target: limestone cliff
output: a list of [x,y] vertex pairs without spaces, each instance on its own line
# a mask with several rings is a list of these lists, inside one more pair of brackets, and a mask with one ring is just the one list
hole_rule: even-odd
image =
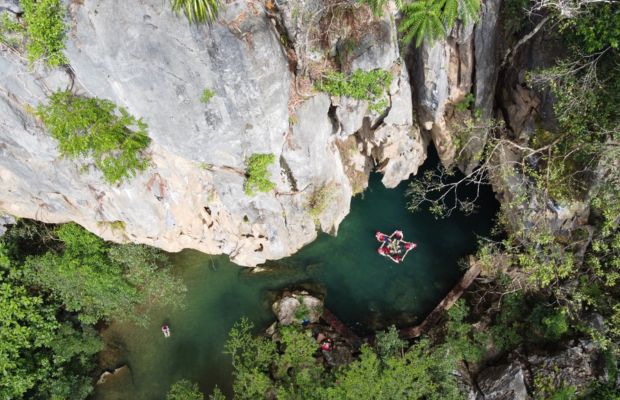
[[[352,69],[388,69],[394,74],[387,111],[381,115],[368,111],[368,104],[345,98],[330,98],[298,83],[303,60],[315,60],[313,66],[330,61],[350,37],[336,35],[321,46],[308,46],[307,26],[318,21],[297,20],[292,11],[318,5],[297,0],[270,7],[254,1],[234,1],[225,5],[218,23],[196,27],[171,12],[166,1],[86,0],[67,2],[72,23],[65,53],[70,63],[66,69],[49,70],[39,65],[29,67],[22,54],[0,44],[0,212],[56,223],[75,221],[108,240],[147,243],[173,252],[189,247],[213,254],[227,254],[238,264],[250,266],[289,255],[316,237],[316,227],[333,234],[349,209],[351,196],[365,187],[370,170],[375,168],[384,173],[383,183],[391,188],[414,173],[426,157],[426,145],[414,123],[408,74],[399,56],[394,19],[389,15],[380,20],[366,14],[367,29],[361,29],[353,50],[346,55]],[[60,156],[57,145],[30,111],[54,90],[69,88],[79,94],[109,99],[149,124],[151,167],[133,179],[117,185],[105,184],[100,172]],[[278,161],[269,171],[277,189],[248,197],[243,191],[246,158],[255,153],[273,153]],[[317,215],[311,215],[309,204],[315,192],[326,189],[328,205]],[[205,87],[216,93],[206,106],[199,101]],[[15,2],[10,2],[9,12],[20,12]]]

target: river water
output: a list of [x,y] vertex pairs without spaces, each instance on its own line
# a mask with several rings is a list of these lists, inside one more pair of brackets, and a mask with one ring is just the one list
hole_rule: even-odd
[[[472,216],[455,215],[447,219],[437,221],[428,211],[412,214],[406,210],[405,182],[395,189],[387,190],[381,185],[379,176],[373,174],[369,187],[364,194],[353,199],[350,213],[343,222],[336,237],[323,235],[290,258],[268,263],[269,273],[252,273],[231,263],[225,256],[210,256],[192,250],[171,255],[176,273],[183,277],[188,288],[186,307],[182,311],[158,310],[152,313],[150,326],[143,328],[128,325],[114,324],[103,333],[107,342],[123,350],[123,360],[132,370],[132,384],[97,390],[96,399],[162,399],[172,383],[183,378],[198,382],[205,393],[210,393],[215,384],[230,393],[231,369],[229,358],[222,353],[229,329],[242,316],[250,317],[258,329],[263,329],[275,319],[269,308],[274,293],[285,288],[309,288],[324,295],[326,306],[344,322],[362,334],[394,323],[400,326],[410,325],[420,321],[454,285],[461,276],[458,260],[475,251],[477,236],[489,233],[497,206],[489,189],[485,191],[481,209]],[[374,236],[376,230],[389,233],[396,229],[403,230],[405,240],[416,242],[419,246],[409,254],[403,264],[395,264],[376,253],[378,244]],[[163,322],[170,324],[172,336],[165,340],[159,328]]]

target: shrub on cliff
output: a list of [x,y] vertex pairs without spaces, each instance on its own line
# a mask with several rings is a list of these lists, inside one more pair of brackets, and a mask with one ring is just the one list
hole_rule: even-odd
[[65,7],[61,0],[21,0],[20,4],[24,11],[23,17],[25,22],[27,44],[28,60],[32,63],[37,60],[42,58],[47,65],[51,67],[55,67],[66,64],[68,62],[63,53],[65,47],[64,43],[68,26],[64,20],[66,14]]
[[110,183],[117,183],[147,168],[148,160],[145,151],[149,144],[150,140],[147,134],[147,126],[142,120],[130,115],[123,107],[117,107],[112,101],[96,98],[89,98],[75,95],[67,90],[53,93],[50,97],[48,105],[38,105],[37,113],[53,137],[58,140],[60,152],[65,156],[72,158],[83,157],[92,157],[96,166],[103,174],[106,181]]
[[319,81],[315,85],[316,89],[327,93],[333,96],[344,96],[359,100],[365,100],[369,102],[369,109],[379,112],[383,111],[388,105],[386,98],[385,100],[386,93],[390,86],[392,80],[392,76],[390,72],[385,70],[378,69],[371,71],[356,70],[350,75],[346,75],[340,72],[329,72]]
[[269,174],[268,167],[275,162],[275,154],[254,154],[249,158],[247,163],[246,178],[244,189],[246,194],[250,196],[255,194],[257,192],[268,192],[275,188],[275,184],[269,179]]
[[211,22],[217,18],[219,11],[219,0],[172,0],[172,9],[176,14],[184,13],[190,23],[198,23]]

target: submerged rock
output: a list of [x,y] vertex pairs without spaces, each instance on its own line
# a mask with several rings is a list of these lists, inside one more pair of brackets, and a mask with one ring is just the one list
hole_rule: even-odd
[[101,374],[95,385],[125,385],[131,382],[131,371],[127,365],[123,365],[111,371],[106,371]]

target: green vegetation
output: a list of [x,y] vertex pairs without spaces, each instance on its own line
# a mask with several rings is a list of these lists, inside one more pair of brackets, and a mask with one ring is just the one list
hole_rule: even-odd
[[455,104],[456,111],[457,110],[461,112],[464,112],[470,109],[470,108],[475,102],[475,97],[472,93],[468,93],[463,99],[463,100]]
[[386,93],[390,86],[392,79],[391,72],[379,69],[367,72],[362,70],[357,70],[348,76],[340,72],[330,72],[325,75],[321,81],[314,83],[317,90],[325,92],[333,96],[345,96],[360,100],[365,100],[369,102],[369,108],[371,111],[382,112],[389,105],[386,97]]
[[313,192],[308,201],[307,206],[310,216],[316,220],[327,208],[332,200],[334,193],[334,188],[332,184],[327,184],[318,189]]
[[92,389],[90,377],[84,374],[83,370],[91,370],[94,365],[93,355],[100,351],[102,346],[93,329],[77,327],[69,320],[56,317],[57,305],[38,295],[33,295],[24,287],[8,276],[7,266],[3,266],[0,285],[0,315],[2,319],[2,329],[0,329],[0,363],[3,377],[0,381],[0,397],[8,399],[17,398],[60,398],[85,399]]
[[150,141],[147,132],[147,126],[143,121],[132,116],[123,107],[118,107],[108,100],[78,96],[67,90],[53,93],[50,97],[48,105],[39,105],[36,112],[52,135],[59,143],[60,150],[63,155],[71,158],[86,157],[92,157],[96,166],[103,174],[106,181],[112,184],[134,176],[137,172],[145,170],[148,165],[148,159],[145,153]]
[[[445,339],[456,349],[468,346],[462,357],[467,363],[484,357],[483,344],[488,339],[501,351],[508,352],[519,346],[543,349],[577,338],[590,338],[606,358],[609,371],[617,371],[617,360],[620,355],[620,299],[618,288],[620,277],[620,172],[619,164],[620,118],[616,105],[620,100],[620,5],[602,3],[583,5],[574,13],[560,10],[565,4],[546,10],[559,30],[553,30],[554,40],[566,44],[564,56],[552,67],[528,73],[528,84],[542,92],[550,89],[554,98],[554,112],[558,127],[548,130],[539,128],[528,135],[526,140],[514,141],[515,133],[501,121],[489,121],[477,138],[486,144],[480,155],[480,166],[468,175],[460,175],[451,170],[430,171],[410,187],[413,210],[424,204],[440,215],[446,215],[456,208],[467,209],[471,202],[462,198],[460,188],[466,185],[478,186],[490,178],[505,191],[497,229],[501,239],[482,239],[477,259],[490,282],[478,288],[490,296],[473,299],[478,308],[479,323],[485,325],[488,338],[474,332],[461,332],[446,325],[453,338]],[[610,373],[607,381],[600,379],[586,387],[574,387],[557,380],[556,372],[550,369],[535,376],[534,398],[617,398],[618,394],[614,388],[615,372]],[[587,319],[603,317],[604,325],[596,328]],[[577,209],[576,216],[562,222],[561,215]],[[501,154],[511,154],[508,164]],[[580,207],[586,208],[585,216],[579,211]]]
[[173,384],[170,389],[166,396],[166,400],[204,400],[204,395],[200,391],[199,387],[197,384],[187,380],[180,380]]
[[[87,324],[93,324],[100,320],[113,320],[147,323],[147,309],[154,304],[169,304],[178,306],[182,302],[184,289],[182,284],[169,273],[166,258],[161,252],[149,247],[138,245],[108,245],[96,236],[74,224],[65,224],[55,230],[54,234],[61,247],[38,256],[27,258],[23,266],[25,274],[24,281],[53,297],[63,305],[67,311],[78,313],[78,319]],[[140,312],[136,312],[136,307],[141,307]]]
[[103,347],[93,325],[102,319],[127,320],[145,322],[148,308],[154,304],[167,305],[179,304],[183,299],[184,286],[169,273],[166,260],[162,253],[153,249],[135,245],[124,246],[108,244],[74,224],[52,227],[26,220],[21,220],[0,239],[0,361],[3,377],[0,381],[0,398],[85,399],[92,390],[92,371],[95,366],[95,356]]
[[208,88],[205,88],[202,94],[201,98],[201,102],[205,103],[203,104],[208,104],[213,97],[215,96],[215,92],[214,92]]
[[25,29],[23,25],[17,21],[17,18],[7,12],[0,12],[0,43],[3,43],[12,48],[16,49],[20,49],[24,40],[25,33]]
[[257,192],[269,192],[275,188],[275,184],[270,180],[268,168],[275,162],[275,154],[254,154],[248,159],[247,166],[245,187],[244,185],[245,192],[248,196],[252,196]]
[[403,5],[401,9],[403,16],[399,26],[399,30],[403,35],[403,42],[408,44],[415,38],[415,46],[419,47],[425,39],[431,42],[447,35],[458,18],[466,24],[474,22],[478,19],[480,11],[480,0],[417,0]]
[[171,0],[172,8],[173,11],[178,14],[183,13],[187,18],[190,23],[211,23],[218,17],[220,2],[217,0]]
[[65,6],[61,0],[21,0],[20,4],[24,12],[23,17],[25,24],[28,56],[28,60],[32,63],[39,59],[43,59],[46,64],[51,67],[57,67],[66,64],[67,60],[63,53],[65,47],[64,43],[69,26],[65,23],[66,11]]
[[233,385],[235,398],[242,399],[270,398],[287,399],[297,398],[310,399],[450,399],[460,398],[452,372],[455,360],[448,348],[443,346],[432,346],[428,340],[424,339],[405,350],[405,343],[399,339],[394,328],[378,336],[378,352],[366,345],[362,346],[360,358],[342,367],[330,370],[315,360],[318,347],[310,332],[292,327],[282,328],[280,338],[277,343],[264,337],[252,337],[252,324],[244,319],[233,326],[225,350],[232,358],[235,379]]

